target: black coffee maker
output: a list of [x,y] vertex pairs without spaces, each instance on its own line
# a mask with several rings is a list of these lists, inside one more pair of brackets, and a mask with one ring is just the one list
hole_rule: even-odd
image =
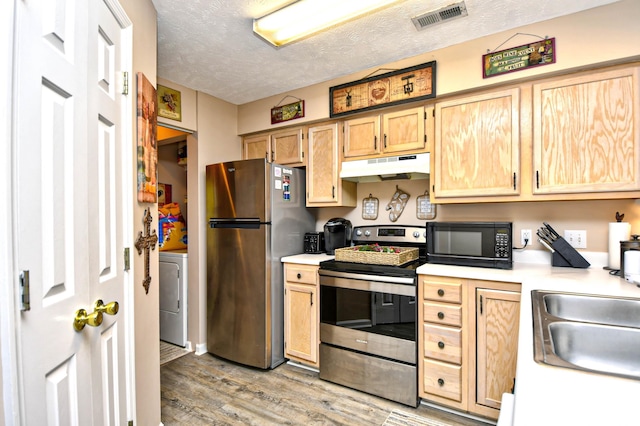
[[331,255],[335,255],[335,249],[349,246],[351,243],[352,229],[352,225],[349,220],[342,218],[333,218],[324,224],[324,229],[325,249],[327,254]]

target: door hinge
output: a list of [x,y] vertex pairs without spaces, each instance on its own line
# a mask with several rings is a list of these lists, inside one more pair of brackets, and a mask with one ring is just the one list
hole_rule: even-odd
[[127,71],[123,72],[123,77],[122,92],[120,92],[124,95],[128,95],[129,90],[128,73]]
[[124,270],[127,271],[130,269],[130,249],[129,247],[125,247],[124,250]]
[[24,270],[26,271],[21,271],[19,279],[20,281],[20,299],[21,297],[20,304],[21,304],[20,309],[22,311],[30,311],[30,291],[29,286],[30,288],[29,277],[29,270]]
[[483,297],[484,296],[480,295],[480,313],[482,316],[483,312]]

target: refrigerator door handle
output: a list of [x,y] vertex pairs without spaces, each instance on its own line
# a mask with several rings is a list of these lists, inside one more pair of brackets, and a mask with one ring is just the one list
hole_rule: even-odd
[[215,218],[211,218],[209,221],[209,228],[229,228],[252,229],[258,229],[265,224],[269,224],[269,222],[262,222],[257,218],[240,218],[224,219],[226,218],[219,219]]

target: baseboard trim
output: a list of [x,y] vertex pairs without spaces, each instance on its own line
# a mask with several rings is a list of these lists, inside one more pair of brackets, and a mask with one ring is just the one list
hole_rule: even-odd
[[195,355],[202,355],[207,353],[207,350],[206,343],[202,343],[200,344],[196,344],[196,348]]

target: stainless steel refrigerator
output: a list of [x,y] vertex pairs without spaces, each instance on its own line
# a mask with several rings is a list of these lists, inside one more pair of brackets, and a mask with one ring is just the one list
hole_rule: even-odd
[[264,158],[215,164],[206,166],[206,198],[209,223],[207,231],[207,349],[210,353],[235,362],[264,369],[273,368],[284,362],[284,288],[282,257],[303,252],[304,234],[315,230],[315,220],[305,205],[305,170],[265,162]]

